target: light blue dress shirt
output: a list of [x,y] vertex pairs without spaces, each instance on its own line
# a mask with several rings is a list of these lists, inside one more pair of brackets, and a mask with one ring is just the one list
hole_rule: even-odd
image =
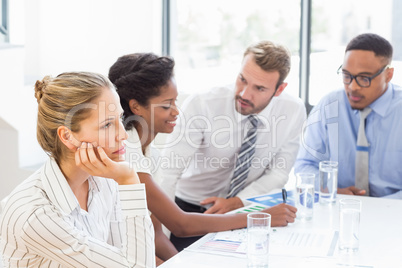
[[[359,111],[351,108],[344,90],[339,90],[329,94],[320,101],[311,112],[305,125],[295,166],[295,172],[315,172],[318,179],[318,170],[319,162],[323,160],[339,161],[338,172],[338,188],[343,188],[355,185],[355,161],[357,136],[359,125]],[[401,88],[390,83],[385,93],[370,105],[372,109],[366,120],[366,135],[369,145],[369,182],[370,196],[402,199],[402,93]],[[316,184],[320,180],[316,179]]]

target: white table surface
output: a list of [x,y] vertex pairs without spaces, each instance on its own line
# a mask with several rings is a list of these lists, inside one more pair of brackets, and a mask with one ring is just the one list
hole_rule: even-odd
[[[269,268],[303,267],[316,268],[338,267],[375,268],[402,268],[402,200],[395,200],[391,199],[367,197],[338,195],[337,199],[346,198],[356,198],[362,200],[362,210],[360,222],[360,243],[359,252],[352,254],[342,253],[338,251],[338,245],[336,245],[336,250],[333,257],[313,257],[307,256],[299,257],[270,255],[269,264]],[[247,267],[247,262],[246,258],[234,257],[190,251],[185,249],[181,252],[160,266],[162,268],[172,268],[189,267],[193,268],[204,267]],[[290,228],[312,230],[320,230],[327,229],[339,231],[339,201],[334,205],[330,206],[326,206],[316,203],[314,207],[314,216],[312,220],[307,222],[303,222],[298,220],[294,223],[290,224],[286,227],[275,228],[277,232],[281,232],[281,228]]]

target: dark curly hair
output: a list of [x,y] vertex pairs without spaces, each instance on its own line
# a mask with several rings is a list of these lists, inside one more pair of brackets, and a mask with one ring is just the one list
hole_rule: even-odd
[[[168,84],[170,80],[174,75],[173,71],[175,63],[172,58],[164,56],[158,56],[152,53],[136,53],[119,57],[117,61],[110,67],[108,76],[110,80],[115,86],[120,97],[120,101],[124,112],[124,119],[134,115],[129,106],[129,101],[134,98],[139,104],[146,107],[149,103],[149,99],[160,95],[161,88]],[[138,121],[136,120],[129,120],[125,125],[126,130],[131,130]]]

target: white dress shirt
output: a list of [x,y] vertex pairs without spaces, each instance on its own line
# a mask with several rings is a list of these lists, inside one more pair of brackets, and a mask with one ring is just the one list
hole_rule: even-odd
[[126,141],[126,155],[125,159],[129,162],[130,166],[139,173],[146,173],[151,175],[156,183],[160,185],[160,174],[159,176],[160,169],[157,167],[162,164],[163,164],[160,157],[160,153],[159,149],[154,146],[153,143],[146,147],[144,153],[143,152],[141,143],[140,138],[136,129],[132,128],[132,129],[127,131],[128,135],[128,139]]
[[152,223],[148,214],[145,191],[145,186],[141,184],[131,185],[118,185],[114,180],[96,177],[89,177],[88,211],[82,210],[69,185],[56,162],[50,158],[43,167],[23,182],[4,200],[0,225],[1,237],[0,249],[5,267],[155,267],[154,231]]
[[[125,142],[126,146],[126,152],[125,159],[129,162],[131,167],[139,173],[145,173],[152,174],[151,171],[152,167],[152,163],[149,158],[145,157],[143,152],[141,143],[140,138],[136,129],[132,127],[132,129],[127,131],[128,137]],[[145,150],[145,155],[150,156],[151,154],[151,146],[148,146]]]
[[[249,126],[247,118],[236,111],[233,86],[229,88],[215,88],[206,93],[198,94],[188,97],[183,105],[183,109],[174,132],[168,138],[161,156],[162,160],[160,166],[163,176],[161,185],[171,198],[176,196],[190,203],[198,205],[200,201],[212,196],[225,197],[228,192],[231,179],[233,175],[236,158]],[[306,117],[305,107],[301,100],[282,92],[280,96],[273,98],[268,106],[257,115],[259,120],[255,153],[245,187],[237,196],[243,199],[254,195],[266,193],[284,186],[288,179],[289,173],[293,166],[298,149],[301,130]]]

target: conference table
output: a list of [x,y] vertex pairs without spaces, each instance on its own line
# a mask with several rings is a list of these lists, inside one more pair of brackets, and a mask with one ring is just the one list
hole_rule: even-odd
[[[272,227],[270,237],[269,268],[301,267],[320,268],[335,267],[339,268],[346,267],[371,268],[402,268],[402,200],[357,196],[338,195],[336,204],[330,205],[314,204],[314,212],[313,219],[309,221],[297,220],[285,227]],[[205,250],[205,244],[216,236],[223,236],[219,233],[206,234],[206,236],[189,247],[185,249],[158,267],[165,268],[172,268],[189,267],[194,268],[203,267],[247,267],[246,254],[227,254],[212,250]],[[362,209],[360,219],[360,246],[357,253],[346,253],[338,250],[339,220],[339,200],[343,198],[355,198],[362,201]],[[289,237],[298,237],[298,245],[289,243]],[[235,236],[247,231],[244,229],[232,231]],[[313,245],[306,240],[321,240]],[[228,231],[223,233],[228,236]]]

